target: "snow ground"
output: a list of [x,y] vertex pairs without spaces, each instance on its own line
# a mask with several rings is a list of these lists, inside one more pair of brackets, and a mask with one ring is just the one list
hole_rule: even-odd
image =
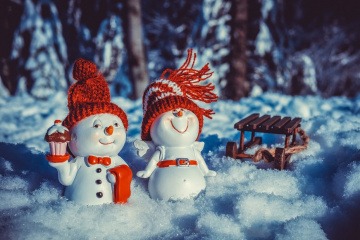
[[[210,168],[219,172],[216,177],[207,179],[207,189],[197,199],[177,202],[163,202],[150,199],[146,189],[147,182],[134,176],[132,187],[132,195],[127,205],[79,206],[61,197],[63,187],[58,183],[56,170],[50,167],[45,159],[45,153],[48,149],[48,145],[42,138],[55,119],[63,119],[67,112],[65,95],[58,94],[49,102],[38,102],[27,96],[0,99],[0,239],[7,239],[360,239],[360,96],[354,99],[336,97],[324,100],[319,97],[292,97],[269,93],[261,96],[244,99],[239,102],[220,101],[211,105],[217,113],[212,120],[206,120],[201,139],[205,144],[203,154]],[[233,124],[238,120],[254,112],[303,117],[302,126],[311,139],[309,147],[306,151],[293,156],[289,169],[284,171],[273,170],[270,164],[235,161],[225,157],[225,146],[228,141],[237,141],[239,133],[233,129]],[[120,98],[113,98],[113,102],[117,103],[127,112],[130,124],[127,143],[120,154],[129,164],[134,172],[144,168],[146,163],[135,154],[132,142],[140,136],[140,126],[142,118],[141,101],[136,102]],[[283,142],[280,136],[264,135],[264,142],[270,145]]]

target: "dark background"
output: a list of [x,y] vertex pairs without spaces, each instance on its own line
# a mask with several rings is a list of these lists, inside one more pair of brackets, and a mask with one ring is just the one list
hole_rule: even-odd
[[[217,74],[212,78],[219,90],[222,97],[236,99],[222,91],[229,85],[233,88],[241,88],[241,83],[229,82],[233,78],[232,67],[233,57],[231,34],[237,29],[246,33],[246,56],[243,60],[247,66],[243,82],[249,85],[242,96],[270,91],[294,95],[317,94],[324,97],[339,96],[355,97],[359,93],[360,85],[360,30],[360,3],[355,0],[338,1],[334,0],[262,0],[227,0],[223,1],[211,0],[174,1],[168,0],[141,0],[141,16],[142,24],[138,26],[143,35],[144,59],[150,81],[156,79],[165,68],[177,68],[186,54],[187,48],[193,48],[198,52],[200,64],[210,63],[212,70]],[[134,97],[134,85],[136,81],[130,74],[133,66],[129,57],[129,46],[134,43],[127,41],[127,33],[133,30],[128,27],[126,1],[116,0],[2,0],[0,11],[0,30],[2,34],[0,48],[0,73],[2,85],[1,91],[7,94],[16,95],[24,91],[39,99],[45,99],[56,91],[65,91],[71,83],[71,66],[76,58],[82,57],[95,61],[109,82],[112,90],[112,94],[128,97]],[[270,46],[266,52],[260,54],[256,48],[261,25],[266,26],[270,37],[266,44]],[[246,28],[233,23],[237,4],[247,4]],[[39,47],[33,43],[42,42],[35,30],[52,36]],[[110,64],[105,63],[107,57],[105,43],[112,43]],[[266,3],[273,6],[267,13],[262,12]],[[57,73],[44,72],[47,63],[49,69],[58,69]],[[114,41],[114,36],[120,36],[121,43]],[[115,24],[111,25],[112,19]]]

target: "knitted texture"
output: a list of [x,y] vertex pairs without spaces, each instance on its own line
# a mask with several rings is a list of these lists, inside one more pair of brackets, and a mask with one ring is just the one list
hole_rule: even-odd
[[88,116],[105,113],[112,114],[118,116],[122,121],[126,130],[128,127],[128,122],[126,114],[120,107],[115,104],[110,102],[110,92],[107,83],[102,74],[98,72],[95,64],[85,59],[79,59],[74,63],[73,72],[73,76],[76,81],[69,89],[68,94],[68,105],[69,113],[63,122],[64,126],[70,129],[77,123]]
[[96,65],[93,63],[84,59],[80,58],[75,61],[73,69],[73,77],[74,79],[79,81],[87,79],[96,77],[98,74]]
[[144,116],[141,129],[141,138],[144,140],[151,141],[150,131],[151,125],[157,117],[163,113],[179,108],[190,110],[197,116],[199,123],[199,131],[198,136],[200,135],[203,125],[203,116],[210,118],[212,114],[214,114],[213,110],[199,107],[194,101],[200,101],[205,103],[209,103],[217,101],[217,95],[213,92],[214,88],[214,85],[210,83],[203,85],[199,83],[211,77],[212,73],[207,63],[199,70],[194,69],[194,65],[196,60],[196,53],[192,53],[192,49],[189,49],[187,58],[181,67],[175,70],[167,69],[162,73],[161,77],[150,84],[146,89],[143,96],[143,108]]

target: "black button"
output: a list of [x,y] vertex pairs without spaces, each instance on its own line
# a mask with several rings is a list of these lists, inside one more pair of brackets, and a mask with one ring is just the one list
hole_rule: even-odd
[[102,198],[103,197],[103,193],[101,192],[97,192],[96,195],[98,198]]
[[101,168],[97,168],[96,171],[98,173],[99,173],[103,170]]
[[103,182],[99,179],[95,181],[97,185],[98,184],[101,184]]

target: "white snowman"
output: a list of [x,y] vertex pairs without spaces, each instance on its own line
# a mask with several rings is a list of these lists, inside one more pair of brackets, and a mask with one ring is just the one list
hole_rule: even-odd
[[125,203],[130,196],[130,185],[132,178],[132,172],[126,163],[118,154],[125,144],[126,138],[126,132],[128,125],[127,117],[123,110],[115,104],[110,102],[110,94],[109,89],[105,80],[101,74],[97,72],[96,66],[91,62],[79,58],[75,63],[73,71],[73,75],[77,82],[70,87],[68,95],[68,103],[69,113],[62,124],[65,130],[58,126],[56,127],[57,131],[52,130],[53,127],[49,129],[48,133],[55,134],[69,130],[71,136],[68,146],[73,158],[68,162],[69,157],[60,156],[56,155],[52,152],[47,158],[51,166],[57,169],[60,183],[66,186],[65,193],[65,197],[71,200],[82,204],[93,205],[108,203]]
[[213,92],[214,88],[213,84],[201,85],[197,83],[205,80],[211,76],[208,65],[199,70],[192,69],[197,56],[189,49],[187,61],[177,70],[166,70],[159,79],[151,83],[144,92],[143,101],[144,118],[142,122],[142,140],[138,140],[134,142],[134,146],[138,149],[138,155],[148,158],[149,162],[144,171],[137,172],[137,176],[141,178],[149,178],[148,188],[151,198],[162,200],[172,200],[187,199],[195,197],[206,188],[205,176],[216,176],[215,171],[209,170],[201,154],[204,144],[197,141],[202,129],[203,123],[203,116],[210,117],[213,111],[201,108],[193,101],[201,101],[207,103],[213,102],[217,100],[217,95]]

